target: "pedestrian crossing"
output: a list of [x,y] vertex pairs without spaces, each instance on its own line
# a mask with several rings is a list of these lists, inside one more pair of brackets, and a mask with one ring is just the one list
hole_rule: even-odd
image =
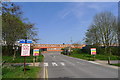
[[60,66],[65,66],[65,63],[63,62],[57,62],[59,63],[54,62],[48,63],[49,62],[44,62],[44,66],[57,66],[55,67]]
[[[56,65],[56,67],[61,66],[69,66],[82,65],[82,66],[86,65],[86,64],[82,62],[83,63],[79,62],[74,63],[67,61],[63,60],[66,62],[51,62],[47,61],[49,62],[45,62],[44,61],[43,66],[51,66],[55,67]],[[91,61],[91,63],[92,63],[92,62]],[[96,62],[96,64],[97,64],[97,63]]]

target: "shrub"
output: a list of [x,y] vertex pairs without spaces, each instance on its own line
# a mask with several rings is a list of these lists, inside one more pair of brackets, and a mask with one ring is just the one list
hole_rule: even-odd
[[73,49],[72,53],[74,54],[74,53],[78,54],[82,53],[82,52],[80,48],[73,48],[72,51]]

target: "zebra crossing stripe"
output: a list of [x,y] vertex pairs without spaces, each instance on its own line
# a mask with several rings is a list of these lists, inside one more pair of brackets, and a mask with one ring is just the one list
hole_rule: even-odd
[[[52,62],[52,66],[58,66],[58,64],[54,62]],[[60,62],[61,65],[64,66],[65,66],[65,63],[64,62]],[[47,64],[45,61],[44,66],[48,66],[48,62]]]
[[52,62],[53,67],[54,66],[59,66],[54,62]]
[[62,66],[66,66],[65,65],[62,61],[61,64]]
[[48,63],[44,63],[44,66],[48,66]]

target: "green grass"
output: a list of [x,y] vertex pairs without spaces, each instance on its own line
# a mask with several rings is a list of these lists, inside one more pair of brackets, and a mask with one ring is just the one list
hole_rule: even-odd
[[[93,61],[94,60],[93,55],[83,53],[77,54],[75,53],[69,56],[82,59]],[[106,55],[102,55],[99,54],[95,55],[95,58],[101,60],[108,60],[108,56]],[[110,59],[113,60],[118,60],[120,58],[117,56],[112,55],[111,57],[110,55]]]
[[120,67],[120,63],[116,64],[109,64],[112,65]]
[[93,60],[93,57],[91,55],[87,54],[73,54],[69,56],[82,59],[89,60]]
[[[108,60],[108,55],[96,55],[96,58],[100,60]],[[119,56],[111,55],[110,58],[110,60],[119,60],[120,59]]]
[[28,80],[28,78],[38,78],[39,71],[42,69],[39,67],[35,67],[25,66],[29,69],[31,70],[27,70],[25,74],[24,73],[23,68],[25,67],[21,66],[17,67],[9,66],[5,66],[7,67],[3,67],[2,70],[2,76],[3,80],[5,78],[25,78],[21,80],[26,80],[27,79]]
[[[6,63],[23,63],[24,61],[24,57],[20,56],[16,56],[15,60],[13,60],[13,56],[2,56],[2,61],[6,61]],[[34,56],[31,55],[31,56],[26,57],[26,63],[30,63],[34,61],[33,60]],[[38,62],[42,62],[43,58],[43,55],[39,55],[41,56],[38,56]]]

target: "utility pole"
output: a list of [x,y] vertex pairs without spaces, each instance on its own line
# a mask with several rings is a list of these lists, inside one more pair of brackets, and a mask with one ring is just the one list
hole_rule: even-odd
[[70,54],[71,54],[72,42],[73,44],[72,36],[70,41],[71,43],[69,50],[70,48]]
[[72,36],[70,41],[72,45],[73,42],[72,38]]

